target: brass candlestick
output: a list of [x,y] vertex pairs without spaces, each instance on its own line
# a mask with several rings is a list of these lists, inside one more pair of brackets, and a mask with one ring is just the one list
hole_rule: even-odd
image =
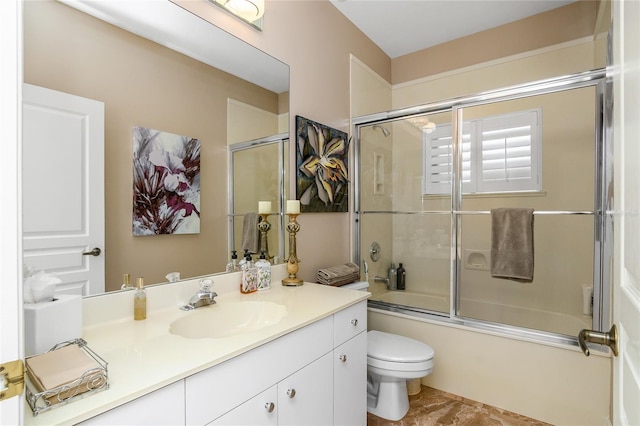
[[289,234],[289,256],[286,268],[288,273],[288,277],[282,280],[282,286],[299,286],[303,285],[303,281],[296,277],[298,270],[298,266],[299,260],[296,253],[296,233],[300,231],[300,226],[296,220],[297,214],[288,213],[289,221],[285,228]]
[[269,213],[260,213],[261,220],[257,226],[260,233],[260,250],[265,252],[265,256],[269,261],[273,261],[273,256],[269,255],[268,240],[268,236],[267,234],[271,227],[271,224],[267,220]]

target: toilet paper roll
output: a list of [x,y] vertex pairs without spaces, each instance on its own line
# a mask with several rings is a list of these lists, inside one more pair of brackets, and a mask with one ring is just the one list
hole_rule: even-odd
[[82,337],[83,312],[82,307],[82,296],[60,294],[55,296],[53,301],[38,303],[24,303],[25,334],[25,348],[26,356],[29,356],[46,352],[58,343]]
[[587,285],[583,286],[583,314],[586,315],[592,315],[593,311],[593,290],[591,286],[585,286]]

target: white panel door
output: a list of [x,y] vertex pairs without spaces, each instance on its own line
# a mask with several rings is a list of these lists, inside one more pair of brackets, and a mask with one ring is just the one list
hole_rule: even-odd
[[[10,362],[24,357],[22,315],[22,292],[20,264],[20,213],[19,178],[20,114],[20,90],[22,79],[22,54],[21,1],[0,1],[0,50],[2,57],[0,61],[0,129],[2,136],[2,167],[0,167],[0,198],[3,204],[0,213],[0,363]],[[16,425],[24,423],[24,396],[20,395],[0,402],[0,425]]]
[[619,329],[619,356],[613,359],[613,425],[640,425],[640,214],[640,27],[640,1],[613,1],[614,55],[614,139],[616,166],[616,241],[615,254],[616,264],[613,297],[614,301],[613,318]]
[[[55,291],[62,293],[86,295],[104,293],[104,103],[28,84],[23,85],[23,238],[24,263],[37,271],[43,270],[55,275],[63,281]],[[100,255],[85,255],[95,249],[100,250]]]

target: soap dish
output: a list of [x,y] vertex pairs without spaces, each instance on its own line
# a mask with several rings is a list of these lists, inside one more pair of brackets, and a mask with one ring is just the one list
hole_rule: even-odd
[[[108,379],[107,362],[87,346],[87,342],[82,339],[74,339],[57,344],[45,353],[29,357],[25,361],[25,389],[26,399],[35,417],[40,413],[66,404],[75,400],[83,398],[96,392],[108,389]],[[65,366],[57,370],[58,362],[62,366],[65,362],[73,366]],[[70,374],[73,379],[67,380],[64,373]],[[80,358],[78,363],[73,361],[73,356]],[[57,386],[53,387],[49,384],[55,382]],[[65,371],[66,368],[77,371]],[[82,365],[88,365],[87,369]],[[78,371],[78,366],[82,366]]]

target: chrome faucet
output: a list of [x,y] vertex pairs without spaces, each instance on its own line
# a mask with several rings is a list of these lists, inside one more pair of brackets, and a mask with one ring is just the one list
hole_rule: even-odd
[[186,311],[195,309],[200,307],[207,306],[211,305],[216,303],[215,299],[218,295],[210,289],[214,283],[212,279],[202,279],[200,282],[200,287],[198,291],[195,295],[191,297],[189,303],[179,308]]

